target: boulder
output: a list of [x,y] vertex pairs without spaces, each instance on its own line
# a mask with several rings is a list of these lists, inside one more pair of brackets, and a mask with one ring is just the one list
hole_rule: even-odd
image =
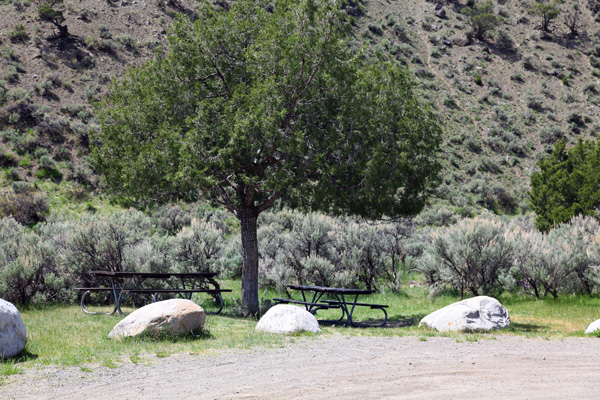
[[314,316],[303,308],[292,305],[280,304],[274,306],[267,311],[257,324],[256,330],[261,331],[280,334],[291,334],[299,332],[304,332],[321,333],[318,322]]
[[436,16],[441,19],[445,19],[446,17],[446,11],[442,8],[439,9],[435,11],[435,13]]
[[2,299],[0,299],[0,358],[7,358],[16,356],[23,351],[26,341],[26,329],[19,312],[13,304]]
[[600,319],[591,323],[588,327],[585,332],[587,334],[591,334],[597,331],[600,331]]
[[112,339],[120,339],[126,337],[134,337],[147,334],[164,334],[180,335],[188,333],[194,330],[203,328],[206,319],[206,315],[203,309],[191,300],[179,299],[171,299],[150,304],[138,309],[130,314],[115,326],[107,336]]
[[469,46],[471,43],[471,41],[467,38],[453,38],[452,41],[455,45],[463,47],[465,46]]
[[479,296],[473,298],[461,301],[447,306],[430,314],[422,319],[419,325],[440,331],[488,331],[510,327],[510,318],[507,310],[496,299],[485,296]]

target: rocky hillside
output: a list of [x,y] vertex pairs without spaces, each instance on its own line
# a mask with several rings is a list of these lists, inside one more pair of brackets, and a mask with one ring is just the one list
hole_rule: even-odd
[[[491,2],[491,12],[499,24],[479,38],[472,34],[471,10],[481,8],[484,1],[371,0],[357,4],[350,0],[346,10],[355,28],[354,48],[366,47],[372,56],[389,57],[405,65],[413,73],[421,95],[432,103],[445,132],[443,178],[431,207],[420,217],[424,223],[444,223],[460,215],[471,215],[483,207],[502,213],[516,214],[528,211],[527,196],[530,173],[560,138],[572,144],[579,138],[594,138],[600,131],[600,23],[595,14],[597,1],[582,2],[569,0],[555,6],[556,15],[544,31],[542,18],[534,1],[501,0]],[[190,0],[79,1],[67,0],[53,8],[63,11],[64,21],[57,25],[39,18],[39,0],[0,0],[0,168],[0,190],[4,203],[30,203],[33,220],[44,211],[44,197],[50,208],[95,206],[99,179],[93,172],[88,159],[88,130],[94,123],[91,102],[101,97],[111,79],[120,76],[128,66],[142,63],[164,44],[167,31],[177,12],[196,19],[195,2]],[[542,6],[554,7],[554,3],[545,2]]]

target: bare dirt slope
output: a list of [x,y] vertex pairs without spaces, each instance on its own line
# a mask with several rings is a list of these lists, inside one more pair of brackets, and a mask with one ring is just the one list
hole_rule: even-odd
[[181,398],[224,399],[306,399],[325,398],[348,399],[388,398],[425,399],[597,399],[600,392],[600,339],[579,339],[549,340],[508,337],[460,343],[451,338],[433,337],[423,341],[415,337],[392,338],[331,336],[310,340],[301,340],[284,348],[235,351],[213,356],[181,355],[160,359],[154,359],[144,364],[126,364],[114,369],[93,366],[93,372],[83,372],[80,368],[28,370],[23,374],[10,378],[0,389],[0,399],[90,399],[121,398],[168,399]]

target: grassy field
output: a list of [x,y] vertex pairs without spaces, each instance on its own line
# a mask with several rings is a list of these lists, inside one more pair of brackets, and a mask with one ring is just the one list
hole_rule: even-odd
[[[36,308],[22,308],[21,313],[28,332],[28,340],[24,354],[19,359],[0,362],[0,375],[18,374],[22,369],[42,365],[77,365],[85,371],[90,363],[113,368],[124,362],[144,362],[151,357],[165,357],[175,353],[209,354],[229,349],[244,349],[261,346],[271,347],[287,345],[298,337],[258,333],[254,330],[256,321],[239,317],[239,308],[235,299],[239,294],[240,283],[236,281],[226,281],[223,286],[234,290],[226,299],[226,307],[221,315],[209,315],[203,332],[196,336],[190,335],[182,338],[155,340],[149,338],[118,341],[109,340],[107,336],[113,326],[123,318],[118,315],[88,315],[83,313],[78,305],[59,305]],[[585,297],[565,297],[555,300],[551,298],[539,300],[533,298],[508,294],[498,298],[510,313],[512,325],[508,330],[486,334],[478,333],[438,333],[418,328],[419,320],[429,313],[458,300],[458,297],[444,296],[431,300],[423,288],[406,288],[401,294],[377,294],[363,299],[370,302],[390,305],[388,325],[384,328],[371,328],[361,329],[327,325],[322,326],[323,335],[417,336],[423,338],[438,335],[454,337],[458,341],[467,341],[491,339],[504,335],[517,335],[529,337],[554,338],[581,336],[590,322],[600,318],[600,299]],[[360,308],[355,313],[355,319],[362,321],[375,321],[382,316],[380,311]],[[337,319],[340,310],[320,311],[318,317],[324,319]],[[265,291],[260,294],[264,300],[286,294]],[[210,304],[204,303],[206,310],[211,308]],[[134,308],[125,308],[126,313]]]

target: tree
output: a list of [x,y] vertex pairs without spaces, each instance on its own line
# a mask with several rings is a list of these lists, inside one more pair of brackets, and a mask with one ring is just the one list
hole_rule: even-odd
[[473,7],[463,7],[460,12],[468,17],[468,22],[471,27],[475,37],[480,40],[484,40],[487,33],[491,31],[502,22],[502,18],[495,15],[493,8],[493,4],[491,0],[475,3]]
[[112,85],[106,98],[98,107],[99,131],[92,134],[95,160],[113,194],[160,202],[204,196],[231,211],[240,221],[243,252],[242,305],[248,314],[258,313],[258,271],[257,216],[280,200],[294,207],[375,218],[411,215],[421,210],[439,169],[436,154],[440,145],[441,131],[432,113],[423,108],[412,91],[412,84],[405,71],[392,62],[369,63],[360,55],[349,54],[349,26],[335,1],[279,0],[273,5],[265,1],[239,0],[227,11],[205,1],[200,2],[199,18],[192,26],[182,19],[176,23],[165,52],[143,66],[129,70],[121,80]]
[[555,146],[553,153],[539,162],[540,172],[531,174],[531,188],[530,199],[532,207],[536,214],[536,227],[543,231],[547,231],[557,224],[567,222],[576,215],[596,216],[600,201],[600,147],[590,142],[579,141],[574,147],[567,151],[564,141],[560,140]]
[[65,22],[63,12],[57,8],[63,6],[63,0],[37,0],[38,10],[38,15],[40,20],[51,23],[53,25],[58,29],[58,34],[50,39],[67,39],[71,38],[75,40],[76,36],[69,34],[67,26],[62,24]]
[[571,10],[567,12],[564,16],[562,21],[565,26],[569,31],[569,35],[573,37],[578,36],[582,29],[584,29],[584,24],[582,14],[578,8],[577,10]]
[[549,32],[549,27],[551,22],[555,19],[557,19],[560,13],[560,9],[558,7],[557,0],[553,0],[550,2],[547,0],[538,0],[532,4],[531,8],[531,12],[535,15],[541,18],[540,27],[544,32]]

